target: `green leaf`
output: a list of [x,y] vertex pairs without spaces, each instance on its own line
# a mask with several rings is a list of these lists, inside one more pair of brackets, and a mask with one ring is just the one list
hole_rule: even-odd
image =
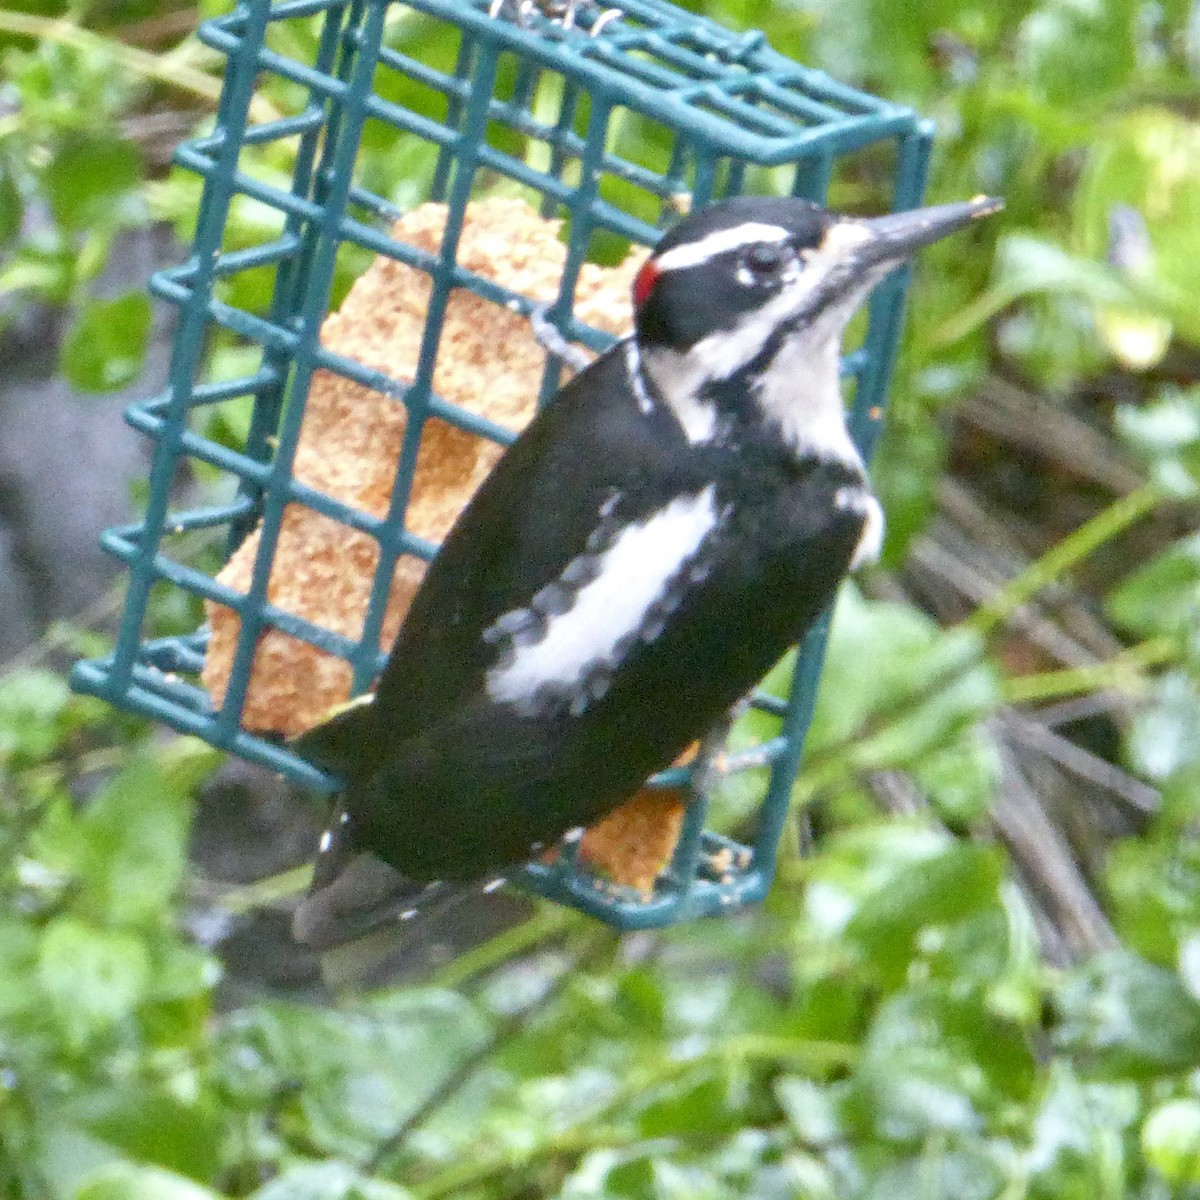
[[924,755],[912,767],[913,777],[942,817],[956,826],[966,825],[977,820],[986,814],[996,793],[1001,774],[999,751],[993,739],[981,728],[968,730],[959,738]]
[[941,981],[955,996],[972,996],[972,1003],[983,1005],[988,1014],[1005,1022],[1007,1028],[1033,1030],[1040,1025],[1043,1000],[1043,983],[1041,953],[1037,930],[1025,901],[1007,881],[1000,886],[1000,906],[989,905],[961,921],[934,928],[919,941],[924,956],[919,968],[928,971],[929,979]]
[[67,248],[57,244],[36,241],[19,243],[0,265],[0,297],[25,293],[49,303],[60,305],[68,302],[76,276],[76,265],[74,257]]
[[1156,836],[1121,840],[1112,847],[1106,878],[1115,924],[1124,944],[1164,968],[1174,966],[1181,952],[1180,939],[1188,939],[1200,925],[1200,844],[1186,832],[1194,818],[1194,809],[1200,798],[1196,788],[1197,780],[1192,780],[1189,797],[1192,813],[1166,814],[1156,824]]
[[86,850],[85,860],[78,865],[81,885],[81,903],[102,922],[158,924],[167,917],[171,900],[185,869],[191,802],[185,790],[174,785],[159,763],[148,757],[137,757],[103,786],[78,820]]
[[12,755],[37,762],[47,758],[60,746],[65,731],[61,718],[71,696],[65,680],[59,675],[41,668],[12,671],[0,678],[0,761]]
[[880,1007],[863,1048],[863,1055],[854,1073],[846,1110],[862,1128],[887,1141],[913,1142],[937,1133],[968,1135],[980,1133],[984,1124],[979,1105],[985,1098],[984,1079],[968,1052],[944,1027],[938,999],[909,993],[892,997]]
[[844,1136],[839,1113],[827,1090],[810,1080],[792,1076],[784,1076],[776,1081],[774,1087],[775,1094],[790,1124],[802,1142],[809,1147],[832,1145]]
[[1122,269],[1162,298],[1162,317],[1177,325],[1192,342],[1197,336],[1196,310],[1200,300],[1200,284],[1193,266],[1200,255],[1200,130],[1191,118],[1162,105],[1143,105],[1122,113],[1105,124],[1104,136],[1092,138],[1072,201],[1072,240],[1087,256],[1104,256],[1110,247],[1112,214],[1119,207],[1127,207],[1147,218],[1148,252]]
[[[154,1081],[138,1080],[133,1086],[111,1086],[76,1101],[71,1110],[80,1126],[133,1160],[154,1164],[201,1183],[212,1182],[222,1162],[224,1122],[212,1091],[185,1100]],[[172,1081],[194,1091],[194,1080],[185,1078]]]
[[[657,1200],[727,1200],[729,1193],[728,1184],[719,1179],[709,1167],[694,1164],[678,1165],[665,1158],[657,1157],[653,1160],[653,1188],[647,1194]],[[627,1193],[631,1196],[638,1196],[638,1191]]]
[[[855,964],[859,985],[892,991],[902,986],[914,968],[926,974],[935,969],[962,988],[982,988],[1009,970],[1006,911],[1000,894],[1001,864],[995,849],[952,839],[942,832],[922,826],[892,823],[856,827],[826,840],[821,853],[809,866],[803,906],[806,929],[803,956],[811,959],[814,942],[830,944],[844,970],[847,959]],[[823,1008],[849,1008],[848,1017],[855,1015],[854,988],[840,997],[823,995]],[[815,1037],[846,1037],[838,1025],[806,1024],[804,1031]],[[986,917],[995,918],[999,928],[985,940],[980,922]],[[1015,979],[1022,968],[1017,960],[1010,966]],[[977,964],[972,956],[979,953],[985,960]]]
[[887,424],[871,468],[873,482],[887,515],[887,537],[884,548],[884,565],[898,568],[903,562],[912,539],[925,527],[936,508],[936,488],[944,473],[947,448],[945,432],[927,413],[921,413],[918,419],[897,419],[894,411]]
[[635,968],[624,973],[619,980],[613,1003],[619,1017],[630,1024],[649,1033],[661,1035],[664,1031],[666,1019],[666,999],[660,979],[652,972]]
[[1192,631],[1200,631],[1200,533],[1178,541],[1127,578],[1107,597],[1106,610],[1113,620],[1140,637],[1148,638],[1158,635],[1183,636]]
[[285,1087],[295,1097],[280,1117],[286,1127],[303,1129],[305,1142],[333,1156],[358,1158],[370,1153],[417,1107],[444,1076],[486,1037],[487,1025],[466,1001],[452,993],[414,990],[388,993],[338,1010],[276,1004],[247,1010],[227,1029],[228,1063],[226,1069],[232,1087],[252,1093]]
[[219,1194],[186,1178],[157,1167],[136,1165],[132,1163],[113,1163],[102,1168],[79,1187],[74,1195],[74,1200],[221,1200]]
[[579,1186],[577,1179],[572,1190],[587,1195],[589,1189],[596,1200],[602,1196],[614,1200],[658,1200],[655,1185],[655,1164],[648,1148],[636,1147],[621,1152],[594,1156],[588,1172],[589,1182],[595,1181],[594,1190]]
[[[996,1200],[1003,1195],[1006,1173],[996,1160],[1000,1157],[985,1138],[956,1139],[941,1135],[932,1135],[924,1146],[907,1153],[879,1156],[880,1165],[872,1175],[872,1186],[861,1194],[868,1200]],[[869,1153],[861,1156],[870,1161]]]
[[1082,3],[1077,0],[1042,0],[1021,24],[1017,38],[1018,71],[1053,102],[1085,111],[1088,104],[1098,104],[1099,98],[1118,89],[1137,67],[1136,12],[1124,4]]
[[704,1078],[690,1080],[663,1087],[653,1102],[647,1105],[639,1115],[638,1124],[643,1135],[649,1138],[680,1136],[706,1136],[714,1140],[732,1135],[740,1127],[743,1117],[733,1096],[731,1081],[717,1073]]
[[85,1131],[63,1120],[50,1118],[36,1140],[35,1169],[40,1180],[45,1180],[49,1190],[43,1194],[75,1197],[79,1186],[119,1160],[114,1149]]
[[1018,300],[1034,296],[1078,297],[1093,305],[1110,305],[1133,311],[1154,311],[1111,266],[1075,256],[1056,243],[1028,233],[1012,233],[1003,238],[997,247],[992,281],[985,293],[963,311],[942,330],[944,342],[953,341],[980,326]]
[[[1130,1082],[1108,1083],[1080,1081],[1069,1061],[1058,1059],[1050,1063],[1044,1092],[1032,1121],[1032,1142],[1028,1154],[1028,1167],[1038,1187],[1034,1194],[1047,1200],[1095,1200],[1099,1174],[1120,1176],[1120,1149],[1139,1112],[1138,1088]],[[1106,1193],[1114,1196],[1123,1194],[1119,1188]]]
[[386,1181],[365,1177],[347,1162],[327,1161],[322,1163],[303,1163],[290,1167],[277,1177],[252,1193],[249,1200],[405,1200],[412,1195],[408,1190]]
[[80,1049],[90,1038],[129,1018],[147,990],[150,973],[146,951],[140,940],[129,934],[101,930],[75,918],[65,916],[54,919],[47,928],[41,944],[37,979],[54,1012],[70,1045]]
[[10,172],[5,169],[3,162],[0,162],[0,247],[4,247],[15,240],[20,233],[23,219],[23,201],[18,187]]
[[140,162],[136,149],[128,142],[106,137],[78,137],[64,144],[42,173],[42,180],[54,219],[64,229],[75,232],[113,225],[120,213],[120,198],[135,187],[140,177]]
[[1152,1076],[1168,1071],[1190,1070],[1200,1066],[1200,1006],[1189,994],[1176,974],[1125,951],[1106,953],[1072,973],[1063,983],[1056,999],[1061,1018],[1055,1035],[1058,1047],[1071,1053],[1088,1055],[1097,1066],[1109,1072],[1133,1078]]
[[0,921],[0,1027],[16,1028],[16,1022],[26,1014],[40,1006],[40,998],[29,984],[37,965],[39,949],[37,936],[30,925],[6,914]]
[[996,342],[1003,356],[1013,362],[1040,390],[1063,394],[1078,386],[1081,381],[1098,373],[1106,366],[1106,356],[1098,337],[1094,307],[1075,294],[1050,292],[1030,294],[1003,316],[996,326]]
[[1174,1188],[1200,1183],[1200,1102],[1194,1099],[1178,1099],[1157,1106],[1150,1114],[1143,1125],[1141,1133],[1141,1146],[1150,1165]]
[[874,895],[885,893],[898,876],[942,854],[953,843],[948,834],[930,827],[908,823],[890,823],[859,826],[836,834],[822,843],[822,853],[813,860],[804,899],[806,921],[812,935],[841,940],[846,926],[861,906]]
[[[922,760],[937,747],[951,744],[965,728],[996,709],[1000,696],[998,681],[991,667],[981,661],[981,640],[966,630],[939,631],[927,617],[907,605],[865,600],[853,586],[842,590],[834,618],[816,710],[808,737],[809,757],[831,746],[843,747],[848,761],[858,771],[903,766]],[[865,658],[872,662],[872,671],[864,673],[861,666]]]
[[72,386],[82,391],[113,391],[132,384],[140,374],[148,343],[152,318],[150,300],[140,291],[110,300],[93,298],[86,301],[78,313],[64,340],[62,355],[63,370]]
[[918,935],[925,929],[964,920],[972,914],[999,904],[998,891],[1001,875],[999,856],[993,848],[967,843],[952,843],[939,852],[892,873],[885,886],[878,887],[865,897],[844,930],[844,939],[859,947],[872,969],[881,975],[886,987],[901,984],[915,955]]
[[1174,495],[1183,498],[1192,498],[1200,487],[1200,387],[1187,390],[1168,390],[1154,402],[1141,406],[1123,405],[1116,410],[1115,421],[1117,432],[1150,464],[1154,478]]
[[[1194,844],[1190,834],[1200,819],[1200,755],[1194,760],[1175,770],[1161,785],[1161,824],[1164,829],[1170,830],[1186,845]],[[1200,889],[1196,894],[1200,897]]]
[[1134,770],[1153,780],[1164,781],[1177,772],[1200,764],[1200,692],[1195,681],[1183,670],[1171,670],[1154,683],[1149,703],[1135,715],[1126,739],[1127,756]]

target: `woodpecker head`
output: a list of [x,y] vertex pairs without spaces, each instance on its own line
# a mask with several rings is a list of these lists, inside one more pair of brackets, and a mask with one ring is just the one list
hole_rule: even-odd
[[709,335],[732,330],[760,314],[768,314],[772,325],[806,325],[839,316],[838,331],[878,281],[919,249],[1002,207],[999,201],[984,198],[873,218],[843,217],[798,198],[745,196],[734,198],[692,214],[666,233],[635,279],[634,298],[638,337],[643,346],[660,346],[683,353]]
[[664,236],[637,276],[634,285],[636,347],[652,392],[674,412],[692,444],[718,440],[739,421],[768,421],[796,452],[859,463],[845,430],[838,382],[838,357],[844,326],[877,282],[919,249],[1002,207],[1001,201],[984,198],[873,218],[839,216],[798,198],[746,196],[728,200],[688,216]]

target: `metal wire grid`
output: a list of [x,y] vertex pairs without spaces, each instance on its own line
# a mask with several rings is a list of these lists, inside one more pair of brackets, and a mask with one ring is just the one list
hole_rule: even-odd
[[[157,275],[153,288],[181,309],[165,393],[131,407],[127,419],[156,442],[145,517],[104,535],[104,545],[130,567],[129,598],[113,655],[76,665],[73,685],[313,786],[330,790],[334,782],[280,746],[239,728],[257,639],[269,625],[350,661],[356,692],[367,689],[380,668],[379,635],[395,563],[402,553],[429,559],[437,548],[403,528],[423,421],[434,415],[478,436],[508,443],[512,433],[433,394],[431,382],[446,302],[456,286],[528,315],[533,301],[458,266],[454,258],[467,203],[480,178],[503,177],[527,189],[544,212],[569,219],[567,261],[552,317],[567,336],[599,351],[612,340],[570,315],[576,279],[597,231],[650,246],[680,192],[699,205],[743,190],[756,173],[772,168],[792,193],[822,200],[842,158],[880,143],[895,145],[894,208],[916,206],[923,191],[931,129],[912,113],[837,84],[774,53],[759,34],[737,35],[655,0],[631,0],[601,34],[567,29],[536,16],[528,29],[487,15],[486,0],[414,0],[403,6],[379,0],[244,0],[232,14],[203,26],[202,37],[230,59],[214,131],[180,149],[177,159],[205,179],[193,252],[183,266]],[[627,928],[667,924],[762,898],[767,889],[820,673],[826,630],[822,621],[802,648],[789,701],[759,695],[754,703],[779,717],[780,733],[752,756],[771,770],[754,844],[746,849],[704,829],[707,799],[693,800],[673,863],[648,903],[615,896],[575,869],[575,847],[565,847],[558,864],[527,867],[528,886]],[[382,521],[304,485],[290,475],[309,382],[318,367],[336,372],[405,403],[409,419],[390,510]],[[319,343],[339,249],[348,243],[426,271],[433,282],[415,379],[407,384],[326,349]],[[353,641],[269,604],[266,589],[285,505],[296,502],[372,536],[381,547],[362,635]],[[396,241],[385,230],[399,210],[355,179],[355,159],[368,121],[425,144],[437,155],[430,196],[448,203],[448,219],[438,255]],[[163,583],[230,607],[242,626],[225,702],[218,711],[196,683],[208,635],[141,640],[150,591]],[[851,431],[868,458],[878,433],[907,280],[902,270],[876,290],[864,343],[844,364],[855,385]],[[224,528],[230,550],[261,522],[260,543],[249,589],[243,595],[167,552],[174,536]],[[205,462],[238,482],[234,500],[178,513],[170,508],[171,483],[186,460]],[[457,61],[451,74],[392,44],[388,29],[415,15],[458,32]],[[205,340],[213,325],[230,331],[263,351],[257,371],[226,382],[204,382]],[[253,413],[244,446],[233,450],[189,427],[193,409],[253,396]],[[244,196],[280,214],[279,234],[245,250],[221,250],[229,208]],[[242,148],[283,139],[299,141],[290,188],[253,176],[242,164]],[[297,112],[252,125],[249,112],[259,71],[293,82],[305,97]],[[273,297],[265,314],[244,311],[220,299],[221,281],[260,266],[275,270]],[[614,127],[624,112],[663,131],[670,145],[664,168],[623,154]],[[267,46],[268,35],[278,22],[321,18],[312,61],[302,61]],[[440,121],[385,98],[393,80],[443,106]],[[553,121],[534,103],[549,79],[558,98]],[[548,358],[542,399],[558,388],[560,364]],[[657,781],[679,785],[687,773],[672,769]],[[730,869],[715,871],[712,856],[722,850]],[[505,137],[521,139],[521,156],[504,148]]]

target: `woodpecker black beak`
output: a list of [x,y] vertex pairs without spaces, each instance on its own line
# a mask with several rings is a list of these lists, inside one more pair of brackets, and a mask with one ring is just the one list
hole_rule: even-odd
[[1004,203],[1002,199],[979,196],[969,201],[928,207],[862,220],[858,223],[872,235],[871,240],[864,243],[858,256],[863,265],[886,261],[898,262],[911,256],[922,248],[965,227],[973,221],[993,214],[1003,209]]

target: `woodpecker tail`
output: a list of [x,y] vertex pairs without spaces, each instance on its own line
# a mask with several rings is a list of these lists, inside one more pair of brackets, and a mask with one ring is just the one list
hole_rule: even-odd
[[501,878],[491,878],[473,883],[411,880],[373,854],[354,849],[349,835],[350,819],[344,811],[338,811],[322,838],[309,893],[294,912],[292,928],[294,939],[321,954],[366,937],[390,926],[400,931],[411,921],[415,931],[419,918],[440,918],[462,902],[497,890],[505,881]]
[[352,855],[331,882],[321,885],[316,882],[294,913],[292,929],[296,940],[322,953],[361,938],[386,924],[414,919],[433,902],[444,899],[450,889],[443,883],[428,884],[409,880],[369,852]]

